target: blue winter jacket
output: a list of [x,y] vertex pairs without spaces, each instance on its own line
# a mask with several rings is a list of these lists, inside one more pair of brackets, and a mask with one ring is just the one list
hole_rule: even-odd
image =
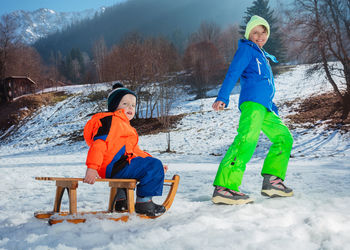
[[239,78],[240,80],[241,89],[238,108],[243,102],[248,101],[259,103],[265,106],[269,111],[273,111],[278,115],[278,110],[276,106],[272,101],[275,93],[275,88],[273,74],[269,62],[267,58],[271,59],[273,62],[277,63],[276,58],[257,46],[256,44],[249,40],[241,39],[238,44],[238,49],[236,52],[217,97],[216,101],[221,101],[225,103],[227,108],[229,101],[229,97],[232,90]]

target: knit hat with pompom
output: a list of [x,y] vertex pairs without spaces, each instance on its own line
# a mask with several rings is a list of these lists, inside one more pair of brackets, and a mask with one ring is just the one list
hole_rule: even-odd
[[107,99],[108,111],[110,112],[114,112],[117,108],[118,107],[121,100],[126,94],[130,94],[135,96],[137,99],[137,95],[134,92],[127,88],[122,84],[119,82],[118,82],[114,84],[112,90],[109,94]]

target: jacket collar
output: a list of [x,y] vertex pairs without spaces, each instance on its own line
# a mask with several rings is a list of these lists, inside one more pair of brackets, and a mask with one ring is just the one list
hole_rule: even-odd
[[118,117],[127,122],[130,123],[130,122],[128,118],[125,113],[125,110],[124,109],[120,109],[115,111],[114,110],[113,115]]
[[238,43],[238,46],[246,45],[250,46],[259,51],[263,53],[267,58],[271,59],[274,63],[278,63],[278,61],[275,56],[272,55],[267,52],[263,49],[258,47],[255,43],[249,40],[245,39],[240,39]]

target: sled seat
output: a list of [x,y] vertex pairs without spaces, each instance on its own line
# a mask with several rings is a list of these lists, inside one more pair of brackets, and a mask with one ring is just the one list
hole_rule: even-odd
[[[66,221],[73,223],[78,223],[85,222],[88,217],[95,217],[103,219],[108,219],[118,221],[118,220],[127,221],[129,217],[128,215],[120,216],[120,213],[115,213],[114,209],[115,203],[115,198],[118,188],[125,188],[127,196],[128,213],[132,215],[135,211],[134,198],[134,191],[136,187],[137,181],[136,179],[96,179],[96,182],[108,182],[110,188],[108,206],[108,211],[77,212],[77,194],[78,182],[81,182],[85,179],[81,178],[48,177],[35,177],[36,180],[47,181],[56,181],[56,190],[53,210],[48,212],[35,212],[34,216],[39,219],[48,219],[50,225]],[[171,180],[167,179],[164,180],[164,185],[170,186],[169,192],[163,204],[167,211],[169,210],[175,197],[180,179],[178,175],[174,175]],[[67,190],[69,202],[69,212],[61,212],[61,204],[63,195],[65,190]],[[143,218],[156,218],[159,216],[152,217],[144,215],[138,215]]]

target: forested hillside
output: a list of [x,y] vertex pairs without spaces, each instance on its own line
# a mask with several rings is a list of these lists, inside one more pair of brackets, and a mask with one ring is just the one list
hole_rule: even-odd
[[107,8],[104,12],[92,18],[71,26],[65,30],[51,35],[38,41],[35,46],[41,55],[48,59],[51,51],[61,51],[64,55],[72,48],[79,47],[82,51],[91,52],[93,43],[103,36],[108,47],[120,41],[125,33],[132,32],[138,32],[143,35],[154,36],[162,35],[168,38],[179,47],[184,46],[184,41],[190,33],[194,32],[199,26],[202,21],[216,22],[221,27],[236,23],[241,22],[242,12],[248,3],[226,0],[221,0],[219,4],[211,0],[179,0],[175,1],[171,0],[132,0]]

